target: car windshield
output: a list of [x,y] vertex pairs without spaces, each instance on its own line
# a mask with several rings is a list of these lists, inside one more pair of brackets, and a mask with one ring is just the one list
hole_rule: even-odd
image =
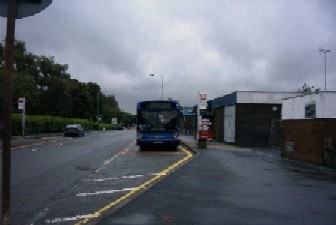
[[178,115],[177,111],[168,110],[165,110],[161,111],[143,111],[139,112],[138,123],[138,130],[144,132],[175,132],[177,129],[177,115]]
[[77,124],[70,124],[65,126],[67,127],[65,128],[78,128],[81,126]]

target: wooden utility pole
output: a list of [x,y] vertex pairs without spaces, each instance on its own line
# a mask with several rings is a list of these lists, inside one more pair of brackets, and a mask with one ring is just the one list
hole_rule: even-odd
[[4,96],[3,109],[3,158],[2,166],[3,164],[2,187],[2,195],[3,199],[2,206],[2,225],[11,225],[11,206],[10,201],[11,169],[11,124],[12,102],[13,80],[13,72],[14,50],[15,28],[15,23],[17,7],[17,3],[16,0],[9,0],[8,4],[7,13],[7,29],[6,34],[5,57],[5,70],[3,82],[3,92]]
[[[11,225],[11,188],[10,190],[11,183],[11,122],[12,106],[13,84],[13,75],[14,53],[15,29],[15,20],[30,16],[40,12],[51,4],[53,0],[0,0],[1,6],[8,4],[7,5],[7,11],[2,10],[6,8],[0,8],[0,16],[7,18],[6,42],[5,45],[5,68],[3,80],[3,95],[4,99],[3,104],[3,125],[2,136],[3,140],[2,169],[2,219],[2,225]],[[23,7],[18,11],[18,4]]]

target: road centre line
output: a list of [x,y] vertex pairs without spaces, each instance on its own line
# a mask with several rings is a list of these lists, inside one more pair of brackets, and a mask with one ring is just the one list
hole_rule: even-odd
[[51,220],[45,220],[45,223],[52,224],[63,222],[74,221],[79,220],[77,219],[82,219],[90,217],[96,218],[101,215],[97,214],[89,214],[87,215],[77,215],[73,217],[56,218]]
[[98,210],[92,214],[88,215],[93,215],[82,219],[73,225],[80,225],[85,224],[100,216],[107,211],[127,200],[139,192],[144,189],[147,189],[157,181],[161,178],[172,172],[174,170],[188,161],[193,157],[193,154],[185,148],[186,147],[180,146],[181,150],[187,155],[184,158],[171,165],[165,169],[163,170],[154,177],[138,186],[134,188],[116,200],[112,202],[111,202]]
[[[145,176],[146,175],[131,175],[127,176],[115,177],[109,178],[105,178],[93,179],[89,179],[85,181],[89,182],[103,182],[112,180],[127,179],[134,179]],[[152,174],[148,174],[152,176],[154,175]]]
[[112,180],[127,179],[134,179],[146,176],[156,176],[160,174],[162,175],[162,171],[161,173],[150,173],[146,175],[132,175],[117,177],[106,178],[90,179],[84,180],[87,182],[103,182]]
[[109,164],[114,160],[121,155],[125,154],[129,149],[135,145],[135,140],[133,141],[128,145],[122,149],[116,154],[107,160],[105,160],[101,166],[96,170],[93,172],[98,173],[105,167],[105,166]]
[[135,189],[133,188],[122,188],[124,189],[110,190],[100,191],[85,193],[79,193],[75,196],[82,197],[84,197],[96,195],[107,194],[111,194],[120,192],[131,191]]

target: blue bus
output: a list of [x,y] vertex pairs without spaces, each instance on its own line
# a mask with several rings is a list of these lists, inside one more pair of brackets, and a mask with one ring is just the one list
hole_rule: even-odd
[[163,147],[165,146],[175,148],[180,144],[179,123],[180,107],[179,103],[175,101],[165,100],[156,100],[152,101],[142,101],[137,103],[137,138],[136,142],[142,151],[148,147],[158,146]]

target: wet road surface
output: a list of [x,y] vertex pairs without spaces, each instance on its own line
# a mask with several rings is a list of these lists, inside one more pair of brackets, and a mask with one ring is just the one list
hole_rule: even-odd
[[129,225],[133,224],[160,225],[172,224],[177,225],[218,225],[276,225],[290,224],[295,225],[314,225],[318,224],[329,225],[336,225],[336,170],[329,169],[289,160],[280,157],[276,149],[264,149],[260,150],[213,144],[208,145],[208,149],[200,149],[197,157],[175,172],[155,185],[149,190],[115,213],[99,223],[101,225]]
[[213,224],[224,225],[277,224],[308,225],[319,224],[332,225],[336,224],[336,170],[280,158],[279,149],[255,149],[243,148],[217,143],[209,144],[207,149],[196,149],[192,138],[184,135],[183,140],[199,153],[194,157],[183,145],[178,151],[152,151],[140,152],[134,144],[135,131],[122,131],[120,132],[101,132],[88,134],[83,138],[69,138],[55,137],[42,139],[42,141],[26,140],[26,145],[16,142],[13,153],[13,181],[12,185],[13,215],[13,225],[67,224],[98,224],[102,225],[117,224],[133,224],[164,225],[168,224],[187,225],[191,224],[204,225]]
[[37,139],[23,139],[14,141],[12,156],[12,181],[11,185],[12,197],[12,225],[73,224],[83,224],[92,223],[108,214],[121,204],[125,204],[133,198],[148,189],[155,183],[162,179],[191,158],[192,154],[182,147],[175,151],[162,150],[141,152],[135,144],[135,130],[130,130],[118,131],[94,132],[87,133],[84,137],[65,138],[61,136],[52,138],[53,142],[48,140],[51,138]]

